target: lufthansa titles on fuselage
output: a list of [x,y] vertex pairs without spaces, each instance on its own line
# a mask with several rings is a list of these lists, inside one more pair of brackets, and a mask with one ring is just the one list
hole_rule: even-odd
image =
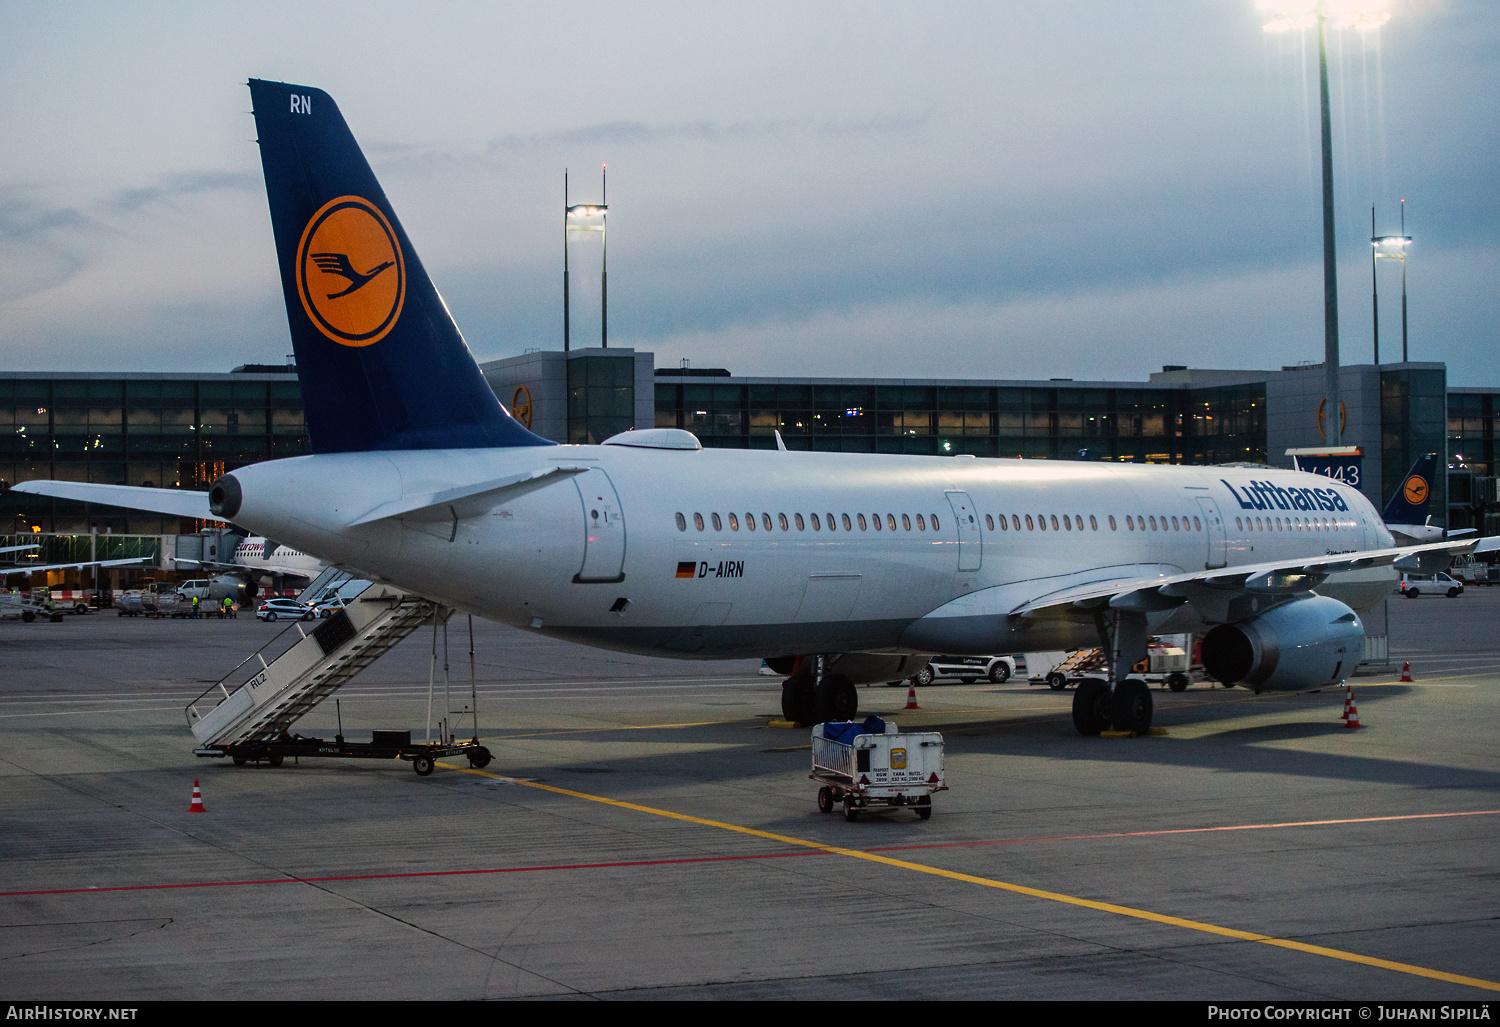
[[1347,511],[1348,507],[1342,496],[1333,489],[1276,486],[1273,482],[1252,480],[1238,489],[1225,480],[1219,479],[1243,510],[1302,510]]

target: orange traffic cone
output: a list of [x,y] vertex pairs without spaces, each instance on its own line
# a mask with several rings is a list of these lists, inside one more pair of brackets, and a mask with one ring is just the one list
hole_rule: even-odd
[[1358,729],[1363,727],[1358,718],[1357,708],[1353,701],[1352,692],[1352,686],[1350,686],[1350,694],[1346,701],[1348,708],[1346,720],[1344,725],[1346,729]]
[[1406,683],[1412,683],[1413,681],[1411,674],[1409,661],[1403,663],[1402,673],[1399,682]]
[[914,685],[909,685],[907,701],[904,710],[919,710],[922,708],[918,705]]
[[193,788],[192,802],[187,812],[202,813],[208,812],[203,804],[199,782],[195,780]]
[[1354,710],[1352,691],[1352,685],[1346,685],[1346,698],[1342,714],[1340,719],[1346,722],[1350,719],[1351,714]]

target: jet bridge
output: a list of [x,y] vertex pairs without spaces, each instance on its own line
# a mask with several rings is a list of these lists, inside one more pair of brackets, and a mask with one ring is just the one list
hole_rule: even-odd
[[332,742],[290,734],[292,725],[423,624],[444,624],[454,611],[423,597],[380,583],[370,585],[309,632],[296,621],[185,707],[187,723],[200,744],[194,754],[205,757],[231,757],[237,766],[252,761],[280,765],[286,756],[324,756],[354,758],[399,758],[411,761],[420,776],[431,773],[437,757],[464,754],[476,768],[489,764],[491,756],[475,735],[471,741],[457,741],[444,721],[438,742],[411,743],[410,732],[376,731],[372,743],[347,743],[340,732]]

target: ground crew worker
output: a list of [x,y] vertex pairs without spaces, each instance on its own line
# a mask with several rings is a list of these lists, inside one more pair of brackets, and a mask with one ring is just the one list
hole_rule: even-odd
[[199,606],[200,600],[198,596],[194,595],[191,601],[191,619],[200,619],[200,615]]
[[234,619],[235,613],[232,600],[229,596],[225,596],[223,600],[223,616],[227,619]]

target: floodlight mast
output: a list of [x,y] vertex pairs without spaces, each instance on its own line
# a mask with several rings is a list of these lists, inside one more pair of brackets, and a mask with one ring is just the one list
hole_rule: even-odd
[[1323,433],[1330,445],[1342,445],[1343,408],[1340,398],[1338,317],[1330,104],[1326,52],[1326,28],[1331,6],[1337,12],[1339,27],[1377,28],[1389,19],[1389,14],[1377,7],[1361,5],[1357,0],[1260,0],[1257,7],[1274,12],[1276,16],[1263,27],[1268,33],[1317,26],[1318,42],[1322,158],[1322,210],[1323,218],[1325,306],[1325,400],[1329,429]]
[[[570,344],[569,281],[569,257],[568,253],[569,233],[576,231],[597,231],[601,233],[601,348],[607,348],[607,205],[604,201],[597,204],[569,204],[567,186],[568,175],[565,168],[564,268],[564,352],[568,352]],[[601,165],[603,196],[607,197],[607,165]],[[598,218],[598,225],[577,223],[580,218],[592,220]]]

